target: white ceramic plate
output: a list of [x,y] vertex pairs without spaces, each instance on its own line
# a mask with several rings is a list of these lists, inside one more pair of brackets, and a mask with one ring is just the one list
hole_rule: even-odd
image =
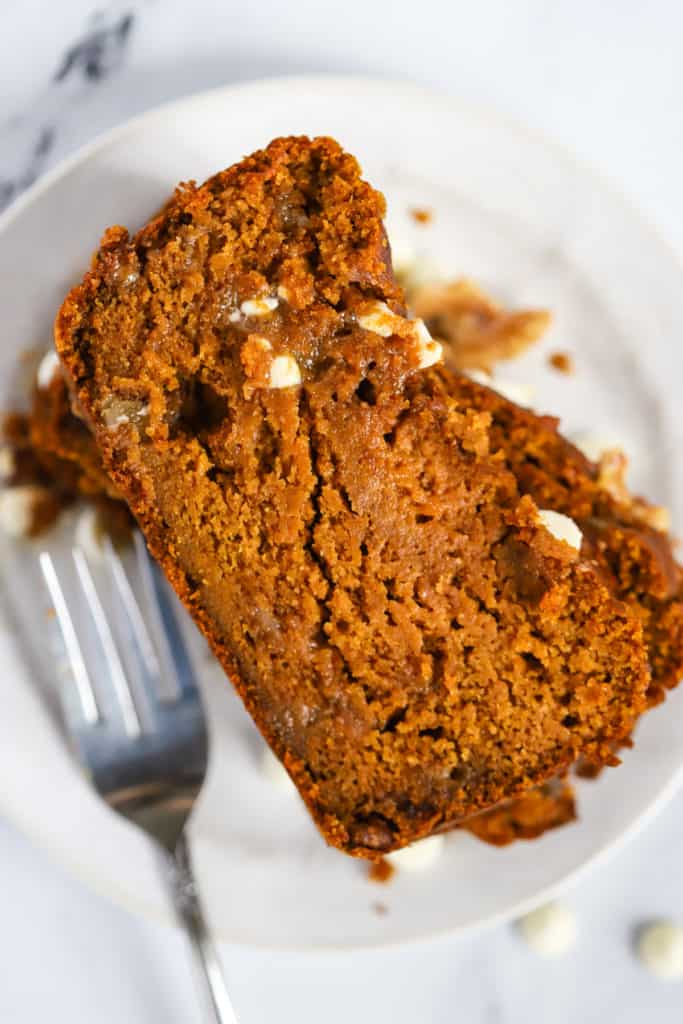
[[[545,305],[555,311],[555,326],[544,344],[505,373],[537,388],[536,406],[561,414],[568,432],[591,430],[620,437],[636,454],[635,485],[672,508],[675,523],[683,524],[680,482],[675,474],[683,432],[677,392],[682,375],[683,277],[669,249],[618,196],[556,149],[501,119],[410,86],[347,78],[306,78],[260,82],[204,94],[148,114],[92,145],[32,188],[0,221],[1,393],[4,408],[16,404],[17,361],[24,349],[48,345],[53,316],[68,287],[80,276],[104,226],[118,222],[134,228],[157,208],[178,180],[205,177],[282,133],[332,134],[360,158],[368,178],[388,194],[390,234],[453,274],[468,273],[508,302]],[[261,742],[229,686],[198,642],[196,658],[210,710],[214,748],[210,776],[193,828],[201,889],[218,935],[245,945],[294,948],[358,947],[406,942],[470,927],[521,911],[627,838],[673,790],[683,759],[683,697],[674,696],[639,725],[636,750],[627,754],[622,767],[579,789],[580,821],[532,843],[496,850],[458,833],[448,836],[441,859],[426,873],[400,875],[385,889],[369,882],[363,865],[325,847],[295,796],[281,793],[260,771]],[[14,542],[2,547],[3,600],[0,624],[0,811],[110,896],[144,914],[168,916],[168,903],[146,840],[99,804],[67,753],[48,709],[62,670],[46,647],[43,601],[34,584],[32,545]],[[547,352],[569,349],[578,369],[567,378],[546,369]],[[407,213],[414,206],[434,209],[430,225],[418,226]],[[29,609],[35,616],[31,642],[15,623]]]

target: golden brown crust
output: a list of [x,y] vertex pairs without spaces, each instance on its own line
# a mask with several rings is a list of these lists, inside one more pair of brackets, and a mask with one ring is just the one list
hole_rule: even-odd
[[[420,355],[389,265],[381,197],[360,179],[356,162],[330,140],[285,139],[197,187],[185,187],[166,211],[130,240],[124,228],[109,229],[84,281],[68,296],[57,319],[55,341],[111,476],[131,507],[156,557],[225,668],[267,740],[284,761],[327,840],[353,854],[378,856],[541,783],[582,754],[613,764],[612,745],[631,730],[649,681],[640,623],[612,594],[593,565],[547,533],[500,455],[491,455],[490,415],[477,411],[458,380],[437,369],[420,369]],[[287,388],[273,385],[276,359],[297,369]],[[389,333],[367,324],[379,300],[394,326]],[[263,366],[255,354],[259,345],[268,356]],[[261,302],[278,304],[263,316]]]

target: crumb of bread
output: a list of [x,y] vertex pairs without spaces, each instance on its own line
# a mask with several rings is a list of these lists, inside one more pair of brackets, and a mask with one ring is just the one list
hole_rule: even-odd
[[574,373],[574,363],[570,354],[566,352],[558,351],[549,355],[548,362],[551,367],[561,373],[568,375]]

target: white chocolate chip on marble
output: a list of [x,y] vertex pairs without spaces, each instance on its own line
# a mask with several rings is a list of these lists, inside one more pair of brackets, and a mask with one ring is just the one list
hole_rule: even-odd
[[301,374],[297,361],[290,355],[278,355],[273,360],[270,367],[268,387],[272,389],[278,389],[296,386],[301,384]]
[[278,758],[273,753],[267,745],[263,750],[260,762],[260,768],[262,775],[270,781],[276,788],[282,792],[291,794],[296,792],[296,787],[284,766]]
[[435,835],[420,840],[402,849],[387,854],[386,859],[394,868],[410,872],[419,872],[429,869],[441,856],[445,843],[445,838],[441,835]]
[[556,957],[567,953],[575,944],[578,931],[576,917],[570,909],[556,902],[552,902],[538,908],[517,920],[517,928],[530,948],[542,957]]
[[581,547],[583,536],[578,526],[570,517],[552,510],[541,509],[538,513],[538,519],[541,525],[546,529],[558,540],[566,542],[578,552]]
[[241,303],[240,308],[242,315],[249,317],[259,317],[267,315],[275,310],[279,303],[277,297],[265,296],[266,297],[246,300]]
[[639,958],[646,968],[653,974],[662,979],[671,980],[683,977],[683,927],[669,921],[659,921],[644,927],[639,934],[636,947]]
[[13,537],[27,536],[33,523],[34,511],[38,502],[45,497],[47,493],[43,487],[31,484],[27,484],[0,490],[0,529],[6,534]]
[[55,350],[51,348],[43,357],[38,367],[36,377],[36,381],[38,388],[42,390],[48,388],[52,380],[58,371],[60,366],[59,359]]

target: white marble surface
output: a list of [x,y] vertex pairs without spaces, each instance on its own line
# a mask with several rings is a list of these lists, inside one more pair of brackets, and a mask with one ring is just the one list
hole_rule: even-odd
[[[424,0],[419,6],[388,0],[348,0],[338,21],[334,5],[308,0],[291,3],[263,0],[244,13],[219,0],[133,0],[98,9],[90,0],[27,1],[2,5],[0,44],[0,205],[35,177],[96,134],[146,108],[187,92],[232,80],[291,72],[330,70],[410,77],[503,109],[567,145],[630,196],[679,250],[683,250],[683,120],[683,63],[680,58],[683,10],[676,0],[654,0],[646,7],[634,1],[483,0],[478,4]],[[407,951],[314,959],[226,950],[226,965],[244,1024],[270,1021],[339,1024],[353,1019],[381,1024],[464,1021],[468,1024],[557,1024],[617,1019],[621,1022],[681,1020],[683,986],[650,979],[632,954],[636,926],[659,914],[683,919],[683,883],[679,868],[683,834],[683,793],[679,795],[649,828],[614,860],[565,897],[579,914],[580,939],[574,951],[556,963],[537,960],[509,926],[458,941],[443,941]],[[50,1021],[77,1024],[199,1023],[182,942],[177,934],[135,919],[88,890],[6,826],[0,825],[2,920],[0,928],[0,1021],[16,1024]]]

